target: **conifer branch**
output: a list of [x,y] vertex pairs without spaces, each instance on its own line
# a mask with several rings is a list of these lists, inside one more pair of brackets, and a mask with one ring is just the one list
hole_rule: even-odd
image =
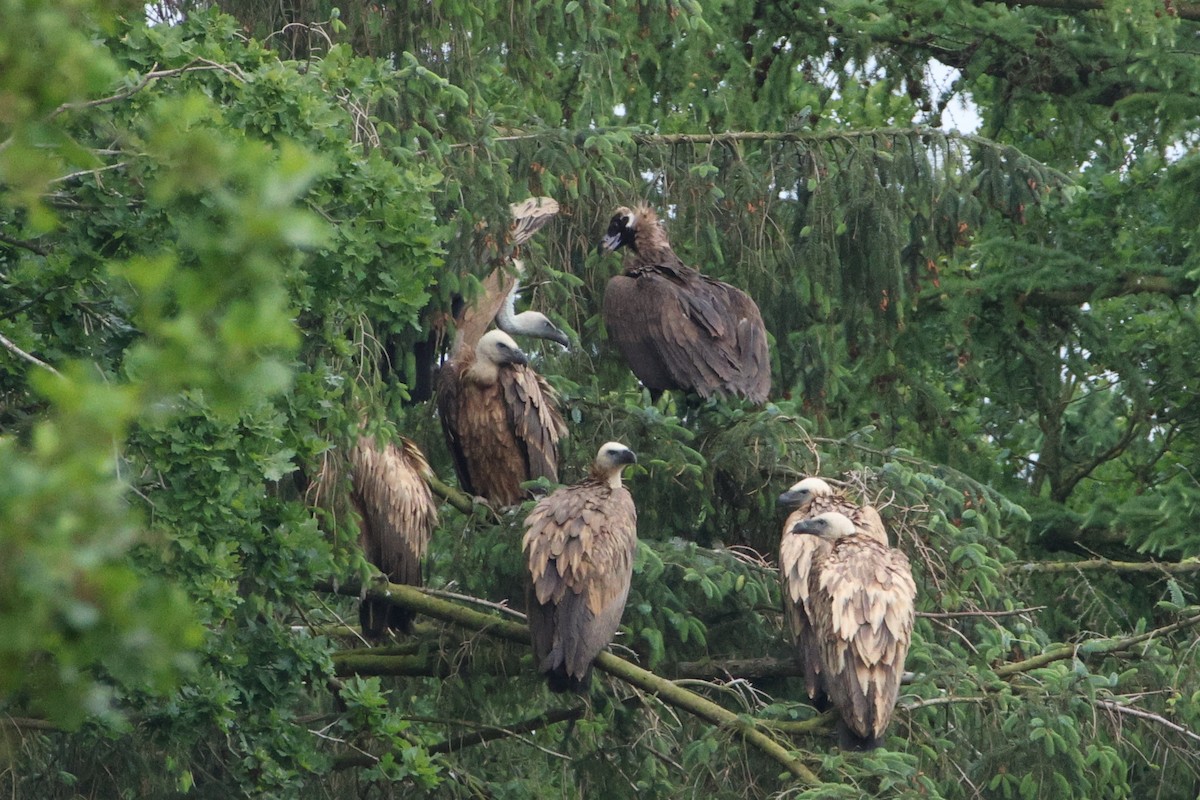
[[1079,656],[1106,655],[1128,649],[1153,638],[1200,625],[1200,613],[1175,623],[1134,636],[1120,639],[1097,639],[1079,643],[1057,646],[1039,655],[1017,662],[1001,665],[994,670],[995,674],[1002,678],[1036,669],[1057,661]]
[[[610,653],[602,651],[594,663],[597,668],[658,698],[667,704],[686,711],[711,724],[737,732],[745,741],[773,759],[805,784],[817,785],[822,782],[814,773],[753,720],[730,711],[715,703]],[[379,582],[366,587],[364,596],[377,600],[384,600],[425,615],[461,626],[491,636],[526,645],[530,643],[530,634],[526,626],[432,597],[411,586]],[[318,584],[317,590],[358,597],[362,588],[352,583],[336,585],[329,582]]]
[[1004,572],[1031,573],[1064,573],[1084,571],[1139,572],[1147,573],[1186,574],[1200,571],[1200,557],[1191,557],[1178,562],[1138,562],[1116,561],[1102,558],[1080,561],[1049,561],[1008,564],[1003,567]]
[[[1028,6],[1061,10],[1069,12],[1077,12],[1099,10],[1103,10],[1106,6],[1105,0],[997,0],[1010,8],[1016,8]],[[1176,15],[1181,19],[1191,21],[1200,21],[1200,4],[1190,3],[1173,2],[1168,4],[1169,10],[1164,13]]]

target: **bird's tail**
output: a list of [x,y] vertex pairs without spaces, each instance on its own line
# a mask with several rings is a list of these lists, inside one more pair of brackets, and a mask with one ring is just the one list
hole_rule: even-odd
[[412,634],[414,614],[411,610],[399,607],[385,601],[362,600],[359,606],[360,625],[365,638],[376,639],[384,637],[389,629],[404,634]]
[[837,725],[838,744],[840,749],[851,752],[867,752],[883,746],[883,737],[861,736],[847,725],[844,720],[839,719]]

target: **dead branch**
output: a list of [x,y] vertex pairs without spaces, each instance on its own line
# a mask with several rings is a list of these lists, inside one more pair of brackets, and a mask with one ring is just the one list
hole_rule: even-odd
[[1152,721],[1175,732],[1179,733],[1196,742],[1200,742],[1200,735],[1185,727],[1173,722],[1158,714],[1129,705],[1118,703],[1114,701],[1096,699],[1094,703],[1098,706],[1120,714],[1128,715]]
[[52,366],[19,348],[17,345],[7,338],[0,334],[0,345],[15,355],[37,366],[41,367],[58,376],[62,375]]

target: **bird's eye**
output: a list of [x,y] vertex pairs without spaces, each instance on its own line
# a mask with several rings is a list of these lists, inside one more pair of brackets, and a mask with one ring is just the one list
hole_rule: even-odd
[[630,223],[630,218],[627,216],[622,216],[620,222],[621,226],[626,226]]

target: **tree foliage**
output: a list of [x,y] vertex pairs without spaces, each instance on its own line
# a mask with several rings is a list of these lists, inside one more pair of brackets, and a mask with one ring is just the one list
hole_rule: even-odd
[[[165,2],[158,5],[0,0],[0,624],[3,787],[17,796],[436,796],[1193,797],[1200,778],[1195,589],[1198,324],[1197,7],[1184,3],[897,3],[512,2],[508,5]],[[642,536],[622,633],[591,696],[553,698],[536,679],[519,621],[494,606],[521,603],[521,508],[494,515],[451,493],[429,551],[428,584],[442,596],[392,589],[422,615],[415,636],[370,649],[350,629],[356,595],[383,592],[356,549],[355,520],[313,495],[361,429],[418,440],[442,482],[453,475],[427,398],[430,371],[454,337],[448,319],[509,256],[507,206],[532,194],[556,197],[563,213],[524,250],[526,299],[570,331],[577,347],[541,350],[536,365],[560,391],[570,426],[563,482],[578,480],[599,443],[618,438],[640,454],[631,482]],[[826,717],[807,704],[778,611],[776,494],[804,473],[832,477],[881,507],[895,543],[913,559],[920,611],[900,705],[884,751],[838,753]],[[667,396],[653,404],[606,342],[598,307],[616,263],[593,252],[613,207],[640,199],[659,207],[681,257],[757,298],[773,340],[774,401],[761,408]],[[943,124],[959,99],[979,110],[981,131],[965,135]]]

